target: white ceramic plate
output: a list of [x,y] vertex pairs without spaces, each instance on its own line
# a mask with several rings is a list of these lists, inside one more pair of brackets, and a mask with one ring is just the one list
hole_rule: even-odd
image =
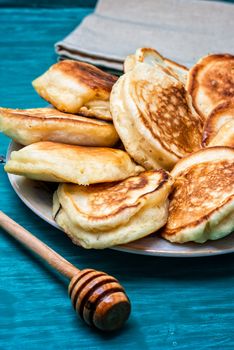
[[[217,241],[209,241],[204,244],[189,243],[185,244],[173,244],[163,239],[156,234],[154,234],[131,243],[115,247],[113,249],[136,254],[160,256],[177,257],[193,257],[223,254],[234,252],[234,232],[230,235]],[[60,229],[52,217],[52,198],[53,192],[51,188],[45,183],[30,180],[20,176],[8,174],[9,179],[12,186],[15,191],[21,199],[33,212],[53,226]],[[7,157],[8,159],[12,151],[17,150],[23,147],[13,142],[9,146]]]

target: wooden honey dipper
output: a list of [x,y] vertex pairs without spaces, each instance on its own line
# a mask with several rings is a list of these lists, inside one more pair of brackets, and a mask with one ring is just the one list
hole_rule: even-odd
[[0,225],[3,229],[29,249],[38,255],[59,272],[66,277],[70,279],[70,283],[68,289],[69,295],[75,310],[88,325],[94,326],[99,329],[105,331],[111,331],[120,328],[129,317],[131,309],[130,302],[123,288],[115,278],[106,274],[106,273],[90,269],[79,270],[61,256],[6,215],[0,210]]

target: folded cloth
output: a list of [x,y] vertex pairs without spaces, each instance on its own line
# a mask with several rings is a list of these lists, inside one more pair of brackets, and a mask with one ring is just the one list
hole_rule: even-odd
[[127,55],[135,52],[137,47],[153,47],[163,55],[182,64],[190,66],[197,61],[200,57],[210,53],[234,53],[234,5],[225,3],[195,0],[117,0],[99,0],[94,13],[86,17],[81,24],[70,34],[66,38],[55,45],[57,54],[65,57],[84,61],[105,67],[121,70],[123,61]]

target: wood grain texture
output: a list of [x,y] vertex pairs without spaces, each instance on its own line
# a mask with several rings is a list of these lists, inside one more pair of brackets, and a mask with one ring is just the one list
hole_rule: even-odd
[[[108,273],[118,278],[132,301],[132,316],[124,329],[114,334],[105,335],[91,331],[76,316],[67,297],[66,282],[55,273],[0,230],[1,267],[0,272],[0,350],[64,349],[155,349],[159,350],[180,349],[234,349],[233,331],[234,309],[233,293],[234,271],[233,255],[220,256],[208,258],[180,259],[176,258],[172,259],[136,256],[109,250],[101,251],[85,250],[73,245],[67,237],[38,218],[20,201],[10,187],[7,177],[0,163],[0,208],[22,225],[74,264],[82,268],[91,267]],[[16,108],[33,108],[47,105],[36,95],[31,86],[31,80],[43,72],[51,64],[56,60],[52,44],[71,31],[90,10],[86,9],[0,9],[0,106]],[[0,134],[0,155],[5,154],[9,140]]]

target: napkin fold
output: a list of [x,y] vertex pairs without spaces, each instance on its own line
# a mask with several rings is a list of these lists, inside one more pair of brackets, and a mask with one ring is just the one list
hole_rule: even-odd
[[61,41],[55,44],[56,51],[60,56],[83,61],[108,68],[122,70],[122,64],[126,56],[134,52],[139,47],[153,47],[163,55],[184,65],[191,66],[201,57],[210,53],[234,53],[234,5],[226,3],[196,0],[115,0],[99,0],[94,13],[86,17],[81,24],[70,34]]

